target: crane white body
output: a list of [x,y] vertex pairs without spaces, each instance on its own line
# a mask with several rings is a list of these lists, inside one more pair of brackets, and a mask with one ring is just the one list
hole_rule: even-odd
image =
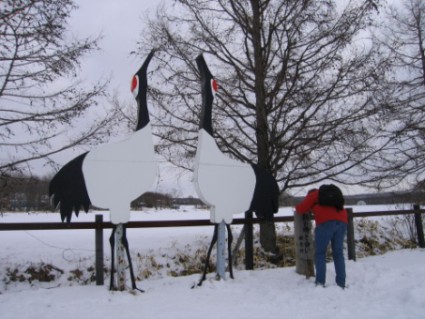
[[130,203],[142,194],[150,189],[156,180],[158,169],[155,157],[150,122],[142,129],[135,132],[125,140],[115,143],[104,145],[88,153],[83,163],[82,167],[88,193],[93,205],[102,208],[110,210],[110,216],[112,224],[128,223],[130,215]]
[[196,192],[203,202],[210,206],[210,219],[212,223],[219,223],[223,221],[228,224],[232,222],[234,214],[238,214],[247,211],[250,206],[254,191],[256,182],[256,177],[251,165],[235,160],[231,159],[221,152],[212,136],[202,128],[198,134],[198,146],[195,160],[194,179],[194,184]]

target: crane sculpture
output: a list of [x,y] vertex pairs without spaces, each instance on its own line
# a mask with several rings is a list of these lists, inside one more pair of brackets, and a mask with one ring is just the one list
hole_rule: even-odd
[[70,222],[73,212],[78,216],[81,206],[87,213],[91,205],[109,210],[113,229],[110,239],[111,249],[111,271],[110,290],[116,290],[114,279],[115,255],[114,251],[115,241],[120,240],[125,249],[129,265],[132,289],[137,289],[126,234],[126,225],[130,218],[130,203],[151,188],[157,176],[157,164],[155,159],[153,142],[147,102],[147,68],[154,54],[154,50],[152,50],[137,73],[133,77],[131,83],[131,90],[138,105],[138,119],[135,132],[127,138],[119,142],[104,145],[78,156],[60,169],[50,182],[49,193],[55,208],[59,206],[62,221]]
[[[255,211],[257,216],[264,216],[278,212],[278,203],[279,187],[274,177],[268,172],[262,169],[258,165],[245,163],[230,158],[221,152],[213,137],[212,114],[212,108],[215,94],[218,90],[218,86],[209,69],[202,54],[196,58],[201,82],[202,103],[198,136],[198,143],[195,161],[194,176],[194,183],[197,194],[203,202],[210,206],[210,221],[215,224],[213,237],[208,252],[203,274],[198,286],[206,279],[206,272],[212,248],[219,238],[224,236],[224,223],[228,233],[228,241],[229,267],[230,277],[233,278],[231,258],[231,244],[232,238],[230,224],[233,219],[233,214]],[[217,265],[219,278],[224,276],[224,270],[219,270]]]

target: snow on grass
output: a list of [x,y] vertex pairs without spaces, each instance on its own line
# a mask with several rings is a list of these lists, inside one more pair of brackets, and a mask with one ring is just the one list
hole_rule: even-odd
[[[201,253],[206,251],[213,232],[212,226],[198,227],[128,229],[128,238],[135,268],[140,280],[136,283],[146,293],[110,292],[107,286],[109,274],[105,274],[105,286],[97,286],[89,279],[94,273],[94,230],[28,231],[0,231],[0,301],[1,317],[6,319],[17,318],[103,318],[196,318],[329,318],[335,316],[348,319],[369,318],[423,318],[425,306],[425,249],[406,249],[346,262],[348,289],[342,290],[334,284],[334,271],[332,262],[327,265],[327,288],[315,287],[313,278],[308,279],[295,273],[294,267],[246,270],[241,266],[235,270],[235,279],[216,281],[214,273],[210,273],[202,287],[190,288],[199,281],[200,274],[175,277],[173,271],[178,272],[190,264],[185,258],[199,254],[196,258],[202,259]],[[169,210],[138,212],[132,213],[132,220],[208,219],[208,211],[184,207],[178,210]],[[58,214],[38,213],[6,213],[0,218],[0,222],[58,222]],[[104,231],[105,268],[109,268],[109,231]],[[72,222],[94,220],[94,214],[83,214]],[[39,280],[45,273],[55,276],[54,280],[43,282]],[[277,232],[289,232],[290,224],[285,227],[280,224]],[[291,208],[284,208],[278,214],[292,214]],[[233,226],[235,237],[239,234],[240,226]],[[389,210],[380,207],[374,210]],[[369,235],[365,232],[357,237]],[[104,220],[109,219],[106,213]]]

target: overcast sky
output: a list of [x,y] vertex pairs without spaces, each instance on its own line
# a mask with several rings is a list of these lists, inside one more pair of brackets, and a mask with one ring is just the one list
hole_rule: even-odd
[[[104,77],[111,77],[110,94],[117,93],[120,99],[132,101],[133,97],[130,91],[130,82],[134,74],[140,67],[144,59],[139,57],[130,56],[130,52],[136,49],[138,40],[142,35],[144,20],[148,13],[155,13],[157,6],[169,0],[74,0],[79,8],[73,11],[68,26],[71,35],[78,38],[95,37],[101,34],[103,38],[99,43],[100,51],[89,56],[82,61],[82,78],[88,83],[95,82]],[[162,164],[160,170],[160,176],[157,184],[153,186],[153,191],[166,192],[180,196],[196,196],[191,180],[191,174],[184,174],[175,168],[169,167]],[[63,164],[72,159],[74,155],[65,159]],[[63,155],[69,157],[68,152]]]
[[107,77],[111,76],[112,82],[111,90],[116,90],[121,97],[132,97],[130,90],[130,81],[133,75],[138,69],[142,63],[140,59],[130,55],[131,51],[136,49],[136,43],[142,32],[143,26],[143,20],[148,12],[154,13],[157,6],[163,1],[143,0],[127,0],[123,1],[113,0],[74,0],[79,8],[73,12],[69,23],[70,32],[77,37],[93,37],[101,34],[103,38],[100,42],[101,51],[92,55],[84,60],[83,69],[83,74],[85,78],[94,81],[102,77]]

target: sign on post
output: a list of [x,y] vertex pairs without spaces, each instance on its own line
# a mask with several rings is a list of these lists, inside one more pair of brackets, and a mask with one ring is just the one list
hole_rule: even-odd
[[315,275],[314,268],[314,246],[312,232],[312,222],[309,214],[305,214],[301,215],[294,212],[294,224],[296,260],[296,272],[299,274],[304,275],[308,278]]

